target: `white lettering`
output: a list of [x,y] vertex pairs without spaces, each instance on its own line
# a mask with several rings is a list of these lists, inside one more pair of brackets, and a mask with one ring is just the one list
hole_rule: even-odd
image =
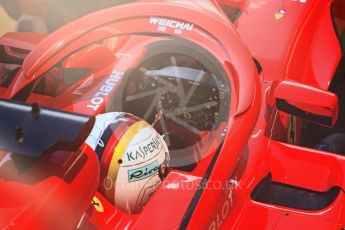
[[97,97],[108,96],[108,93],[98,92],[97,92],[94,97]]
[[106,80],[105,83],[107,85],[113,87],[115,86],[117,81],[114,79],[110,79],[110,78]]
[[183,29],[184,25],[184,23],[180,22],[178,22],[175,28],[178,29]]
[[[184,30],[189,31],[193,30],[194,26],[194,24],[188,23],[172,20],[166,19],[164,18],[150,17],[150,24],[156,25],[160,26],[157,29],[164,32],[163,28],[167,27],[180,30]],[[181,33],[176,33],[179,34]]]
[[102,85],[100,89],[100,91],[105,93],[109,94],[109,93],[112,89],[112,87],[111,86],[103,85]]
[[113,78],[119,80],[122,78],[123,74],[123,72],[118,72],[116,71],[112,73],[110,77],[111,78]]
[[160,19],[156,17],[150,17],[150,24],[152,24],[156,25],[159,21]]
[[192,24],[186,23],[183,27],[184,31],[185,30],[191,31],[193,29],[194,25]]
[[103,103],[104,101],[104,99],[100,97],[94,97],[93,99],[92,97],[91,103],[95,105],[98,105]]
[[232,199],[231,195],[223,204],[222,207],[219,213],[217,213],[215,218],[211,223],[209,226],[209,230],[213,230],[220,229],[224,221],[228,215],[230,210],[231,205],[230,202]]
[[100,88],[98,92],[97,92],[91,100],[91,104],[88,104],[87,107],[95,111],[98,109],[101,104],[105,102],[104,98],[110,94],[110,93],[116,85],[117,82],[122,78],[123,74],[122,72],[118,72],[114,71],[110,76],[104,83]]
[[158,25],[165,26],[167,25],[168,21],[167,19],[160,19]]
[[159,26],[157,29],[157,31],[161,32],[165,32],[167,28],[168,27],[163,26]]
[[229,201],[225,202],[225,203],[222,208],[222,218],[224,221],[227,216],[229,212]]
[[87,105],[87,107],[93,109],[95,111],[98,109],[99,105]]

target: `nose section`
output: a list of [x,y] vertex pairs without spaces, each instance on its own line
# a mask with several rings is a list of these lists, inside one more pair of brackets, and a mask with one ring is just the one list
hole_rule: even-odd
[[95,153],[82,144],[91,130],[94,120],[88,117],[39,107],[35,105],[27,105],[22,103],[0,100],[0,188],[2,195],[0,201],[0,228],[6,228],[11,225],[17,228],[52,229],[56,228],[55,224],[63,218],[62,228],[69,229],[75,227],[82,215],[88,207],[97,188],[99,171],[98,160]]
[[75,152],[69,152],[59,151],[45,155],[37,159],[21,156],[6,152],[2,150],[0,153],[0,188],[2,192],[2,197],[0,201],[0,228],[6,228],[10,226],[17,228],[54,229],[57,223],[63,228],[70,229],[76,226],[82,215],[90,204],[98,184],[98,176],[99,170],[96,156],[80,150]]

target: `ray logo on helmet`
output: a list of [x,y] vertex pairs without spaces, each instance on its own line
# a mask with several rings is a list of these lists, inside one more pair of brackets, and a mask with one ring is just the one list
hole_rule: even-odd
[[151,138],[151,141],[147,143],[144,144],[146,145],[139,145],[138,148],[132,151],[125,152],[128,159],[128,161],[134,161],[138,159],[139,158],[146,159],[148,156],[149,155],[153,153],[157,150],[161,150],[159,148],[161,147],[162,149],[161,142],[161,138],[159,134],[158,133],[155,137]]
[[158,174],[159,168],[159,166],[158,161],[155,161],[150,164],[136,169],[130,170],[128,172],[128,180],[129,182],[133,182],[147,178],[152,176],[156,174]]

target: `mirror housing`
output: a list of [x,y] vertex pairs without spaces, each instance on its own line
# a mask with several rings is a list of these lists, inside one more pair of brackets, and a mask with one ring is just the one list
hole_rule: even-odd
[[0,37],[0,62],[5,63],[16,64],[21,65],[23,61],[26,57],[46,36],[45,34],[34,33],[20,32],[12,32],[4,35]]
[[318,88],[293,81],[287,80],[277,82],[273,83],[269,93],[268,101],[267,102],[270,107],[275,107],[279,110],[287,113],[307,121],[328,127],[332,127],[336,124],[338,116],[338,98],[336,94]]

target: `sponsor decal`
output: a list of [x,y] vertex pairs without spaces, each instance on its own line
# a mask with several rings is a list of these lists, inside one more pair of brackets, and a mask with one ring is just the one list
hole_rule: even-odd
[[102,148],[106,147],[105,146],[104,141],[103,143],[102,139],[99,139],[98,142],[98,146]]
[[158,174],[159,168],[159,166],[158,161],[155,161],[150,164],[136,169],[128,170],[128,180],[129,182],[133,182],[145,179],[152,176],[156,174]]
[[164,18],[157,17],[151,16],[149,22],[150,24],[157,25],[157,31],[162,32],[167,32],[168,28],[174,29],[174,33],[177,35],[182,35],[183,31],[192,31],[194,27],[194,24],[184,22],[180,21],[172,20]]
[[98,92],[96,93],[92,99],[91,98],[90,104],[87,105],[87,108],[89,108],[95,111],[99,108],[100,105],[104,103],[104,98],[107,97],[116,85],[119,80],[123,77],[124,73],[115,71],[109,77],[100,88]]
[[92,201],[92,205],[93,205],[97,212],[104,212],[104,208],[100,200],[95,196],[94,196]]
[[290,1],[302,3],[304,4],[307,3],[308,0],[292,0]]
[[230,190],[228,197],[222,205],[220,210],[216,213],[215,219],[210,224],[208,229],[211,230],[221,229],[223,223],[227,217],[229,213],[232,206],[233,206],[232,201],[232,190]]
[[277,11],[274,15],[276,20],[279,20],[283,18],[286,14],[286,10],[285,9],[281,9]]
[[152,138],[150,142],[142,146],[138,146],[138,148],[130,152],[126,152],[126,156],[127,156],[129,162],[131,161],[135,161],[138,159],[146,159],[148,155],[156,151],[156,150],[160,150],[161,143],[161,139],[158,133],[154,138]]

